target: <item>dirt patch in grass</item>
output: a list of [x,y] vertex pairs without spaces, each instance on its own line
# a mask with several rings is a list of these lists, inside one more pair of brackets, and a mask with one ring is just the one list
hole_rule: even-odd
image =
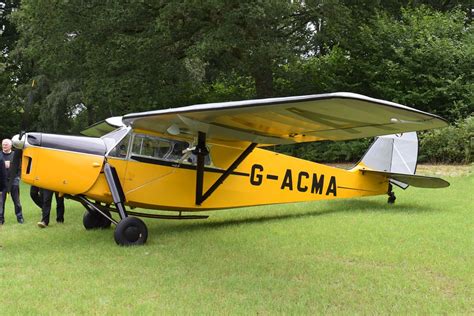
[[423,164],[417,166],[417,174],[425,175],[444,176],[448,176],[452,177],[457,176],[464,176],[468,175],[472,173],[473,165],[433,165]]

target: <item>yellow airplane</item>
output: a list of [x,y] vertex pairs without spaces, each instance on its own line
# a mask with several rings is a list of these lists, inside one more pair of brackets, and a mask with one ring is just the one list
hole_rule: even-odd
[[[184,107],[129,114],[109,119],[84,131],[85,136],[70,136],[31,132],[14,136],[13,141],[15,147],[22,152],[22,180],[28,184],[63,193],[67,197],[82,203],[87,208],[82,221],[86,229],[106,228],[115,223],[114,239],[118,245],[137,245],[146,243],[148,234],[146,224],[136,216],[156,218],[181,219],[208,218],[193,212],[249,206],[388,194],[390,204],[395,201],[392,184],[405,188],[409,185],[432,188],[449,186],[443,179],[415,175],[418,151],[416,131],[442,127],[448,124],[440,117],[398,104],[351,93],[325,94],[196,105]],[[379,136],[357,165],[349,171],[304,160],[261,148],[269,145],[290,144],[328,140],[337,141]],[[134,208],[174,211],[173,216],[155,212],[133,212]],[[110,212],[118,213],[120,220],[113,219]]]

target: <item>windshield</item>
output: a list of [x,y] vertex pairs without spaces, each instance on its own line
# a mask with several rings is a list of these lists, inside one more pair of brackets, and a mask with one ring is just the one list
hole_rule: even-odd
[[[172,139],[167,139],[155,136],[142,134],[135,134],[133,137],[133,143],[131,147],[130,159],[140,160],[140,158],[165,160],[180,163],[191,164],[195,164],[198,158],[192,153],[192,149],[190,147],[190,142]],[[211,165],[212,162],[209,154],[205,160],[205,165]]]
[[130,127],[121,127],[101,137],[105,144],[107,149],[107,152],[109,152],[116,147],[116,144],[120,142],[130,131]]

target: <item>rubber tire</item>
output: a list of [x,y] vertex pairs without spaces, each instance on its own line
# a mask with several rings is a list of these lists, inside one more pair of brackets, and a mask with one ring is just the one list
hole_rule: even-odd
[[[107,218],[101,214],[100,215],[101,224],[100,222],[100,228],[105,229],[106,229],[110,228],[111,224],[111,221]],[[111,217],[111,215],[109,211],[107,210],[102,210],[107,216]]]
[[100,228],[101,223],[102,219],[100,218],[103,216],[99,216],[96,212],[87,211],[84,213],[83,220],[83,226],[84,226],[86,230],[96,229]]
[[125,246],[142,245],[146,242],[148,235],[147,228],[145,224],[141,219],[134,217],[126,217],[119,222],[115,228],[114,237],[115,240],[118,245]]

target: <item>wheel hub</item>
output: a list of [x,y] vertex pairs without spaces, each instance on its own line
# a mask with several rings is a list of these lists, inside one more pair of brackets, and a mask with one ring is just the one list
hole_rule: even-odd
[[138,228],[133,226],[132,226],[125,228],[124,234],[127,240],[131,242],[136,242],[140,237],[140,233]]

